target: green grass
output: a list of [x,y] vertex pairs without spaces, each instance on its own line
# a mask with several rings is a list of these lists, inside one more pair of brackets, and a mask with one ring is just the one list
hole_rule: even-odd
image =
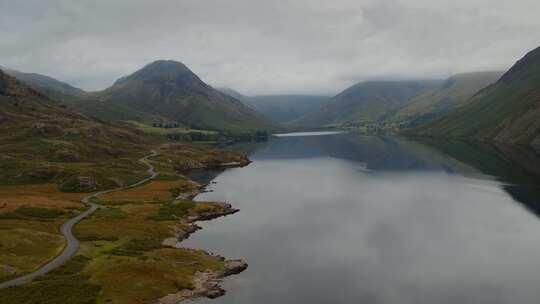
[[83,256],[76,256],[68,261],[65,265],[40,278],[29,284],[0,290],[0,303],[37,304],[94,304],[101,290],[100,286],[89,282],[87,277],[80,274],[83,269],[88,265],[91,259]]
[[61,276],[65,276],[74,275],[80,272],[88,265],[91,260],[92,259],[82,255],[78,255],[68,260],[63,266],[62,266],[52,271],[48,274],[36,280],[45,280],[56,277]]
[[193,184],[183,184],[180,186],[169,189],[170,194],[171,192],[172,197],[177,197],[182,193],[189,193],[194,191],[197,190],[197,186],[196,188]]
[[117,247],[108,252],[108,253],[112,255],[125,256],[138,256],[142,255],[146,252],[156,249],[162,248],[161,242],[159,239],[149,238],[145,238],[143,239],[132,239],[128,241],[128,242]]
[[165,203],[161,205],[158,213],[154,215],[148,217],[148,219],[159,221],[163,221],[176,220],[184,216],[188,215],[190,209],[195,208],[195,202],[186,200],[182,200],[180,201],[176,201]]
[[93,217],[107,219],[124,219],[128,216],[119,208],[107,207],[109,208],[103,208],[96,211],[92,216]]
[[0,290],[0,303],[35,304],[94,304],[101,289],[99,285],[90,283],[86,277],[78,276],[71,276],[69,277],[63,277],[43,281],[39,281],[26,286],[22,286]]
[[77,238],[82,242],[95,242],[102,241],[111,242],[115,242],[119,240],[119,238],[114,236],[107,236],[91,235],[87,235],[85,236]]
[[135,121],[129,120],[126,122],[132,125],[141,130],[145,133],[155,135],[181,134],[188,134],[194,132],[205,134],[219,134],[215,131],[205,130],[200,130],[182,127],[174,128],[163,128],[155,127]]

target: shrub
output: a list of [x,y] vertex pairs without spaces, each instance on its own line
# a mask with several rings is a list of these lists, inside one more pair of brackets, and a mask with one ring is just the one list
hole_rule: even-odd
[[53,219],[69,214],[66,212],[61,210],[48,208],[32,207],[22,206],[11,212],[1,213],[0,216],[0,220],[5,219],[3,220],[16,219],[28,219],[32,218],[43,219]]
[[182,200],[161,204],[160,209],[156,215],[150,216],[147,218],[152,220],[161,221],[176,220],[185,216],[189,214],[189,210],[195,207],[195,203],[191,201],[187,200]]
[[46,208],[34,207],[30,207],[22,206],[17,209],[16,212],[24,216],[39,218],[49,218],[47,219],[57,218],[66,214],[64,211],[56,209]]
[[79,255],[69,260],[66,264],[44,276],[39,278],[28,284],[0,290],[0,303],[50,304],[54,304],[58,303],[69,304],[94,304],[101,290],[100,286],[90,283],[87,277],[80,274],[80,273],[92,259]]
[[107,252],[112,255],[125,256],[140,256],[145,252],[150,251],[156,249],[162,248],[161,242],[159,239],[146,238],[142,239],[132,239],[122,245],[115,248]]

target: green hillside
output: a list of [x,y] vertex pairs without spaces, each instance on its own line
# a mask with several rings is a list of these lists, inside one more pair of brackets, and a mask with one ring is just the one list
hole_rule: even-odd
[[403,107],[392,116],[387,121],[398,124],[403,128],[409,128],[434,121],[435,120],[463,105],[476,93],[480,90],[496,82],[502,76],[503,72],[491,71],[493,72],[477,72],[460,74],[452,76],[439,87],[431,91],[425,93],[415,98],[409,103]]
[[108,188],[132,181],[145,173],[144,167],[136,162],[137,158],[148,152],[148,145],[144,138],[130,130],[104,124],[67,110],[63,106],[12,77],[0,71],[0,184],[39,183],[57,183],[65,191],[92,191],[96,189]]
[[238,100],[220,92],[205,83],[181,62],[159,60],[150,64],[130,75],[123,77],[115,82],[113,86],[105,90],[97,92],[87,92],[50,77],[33,73],[25,73],[9,70],[9,74],[24,82],[29,86],[52,99],[60,101],[72,110],[100,120],[113,122],[122,121],[135,121],[149,125],[156,123],[176,123],[189,128],[223,131],[233,133],[247,133],[260,130],[268,130],[276,127],[252,108],[248,107]]
[[520,60],[493,85],[481,91],[468,101],[466,105],[451,113],[440,120],[414,130],[413,133],[426,136],[464,138],[479,140],[491,140],[501,142],[528,144],[526,143],[540,144],[540,48],[536,48]]
[[369,82],[364,82],[354,85],[326,102],[318,109],[311,112],[291,123],[295,126],[314,127],[360,123],[376,123],[381,121],[393,114],[398,109],[409,102],[413,98],[423,93],[436,87],[440,83],[437,81],[373,81]]

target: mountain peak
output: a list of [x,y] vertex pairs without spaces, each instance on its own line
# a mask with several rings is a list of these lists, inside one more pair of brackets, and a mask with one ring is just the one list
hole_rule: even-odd
[[147,82],[167,82],[171,81],[174,82],[201,81],[187,66],[180,62],[172,60],[157,60],[145,66],[131,75],[121,78],[115,82],[115,85],[125,83],[123,82],[137,80]]
[[172,60],[156,60],[142,68],[148,70],[158,69],[174,71],[176,71],[191,72],[191,71],[186,65],[181,62],[176,61]]
[[136,120],[148,122],[165,121],[179,122],[186,126],[197,129],[226,131],[242,133],[257,130],[269,129],[273,126],[252,109],[243,104],[238,100],[216,90],[204,82],[182,63],[170,60],[158,60],[147,65],[130,75],[117,80],[113,86],[100,93],[100,99],[112,105],[113,110],[121,108],[129,110],[129,114],[120,113],[118,114],[131,117],[123,120]]

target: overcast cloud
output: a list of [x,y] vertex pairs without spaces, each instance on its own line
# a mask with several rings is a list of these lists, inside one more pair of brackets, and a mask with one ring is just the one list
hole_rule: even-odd
[[151,0],[105,0],[101,1],[35,0],[0,0],[0,65],[24,71],[46,74],[88,90],[104,89],[121,76],[129,74],[153,60],[172,59],[185,63],[206,82],[217,87],[228,86],[246,94],[307,93],[334,94],[357,81],[386,78],[392,79],[445,77],[455,73],[480,70],[506,69],[528,51],[540,45],[540,0],[334,0]]

